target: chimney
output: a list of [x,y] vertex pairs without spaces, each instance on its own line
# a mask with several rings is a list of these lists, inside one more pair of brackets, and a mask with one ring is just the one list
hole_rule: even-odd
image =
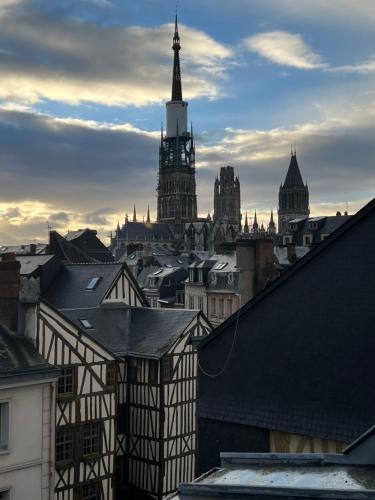
[[244,304],[254,296],[255,292],[255,240],[251,239],[242,239],[236,241],[236,265],[240,272],[240,286],[241,304]]
[[20,283],[20,269],[21,265],[19,261],[17,261],[15,253],[3,254],[0,264],[0,321],[5,324],[8,328],[14,332],[18,331],[17,330],[19,301]]
[[273,240],[269,238],[256,238],[252,239],[240,239],[236,241],[236,261],[237,267],[241,269],[240,289],[241,297],[241,304],[244,304],[265,287],[268,281],[274,277],[274,263]]

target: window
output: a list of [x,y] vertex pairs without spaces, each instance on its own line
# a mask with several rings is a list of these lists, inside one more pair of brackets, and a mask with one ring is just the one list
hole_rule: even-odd
[[82,500],[99,500],[101,499],[100,486],[98,481],[90,481],[90,482],[82,486],[81,491],[82,491],[82,495],[81,496]]
[[228,265],[227,261],[226,263],[221,263],[217,264],[214,268],[216,270],[222,270]]
[[118,408],[117,417],[117,433],[120,434],[124,434],[126,431],[127,411],[127,407],[126,403],[121,403],[123,404],[119,404]]
[[95,453],[101,453],[101,423],[86,423],[83,427],[83,455],[87,455]]
[[9,500],[10,498],[10,491],[8,490],[6,491],[1,491],[0,494],[0,500]]
[[166,355],[162,360],[162,375],[163,381],[167,382],[172,380],[173,376],[173,359],[171,355]]
[[211,307],[211,314],[216,314],[216,301],[214,297],[210,299]]
[[131,383],[135,383],[137,382],[138,374],[137,360],[134,358],[130,358],[129,360],[128,371],[129,369],[128,374],[129,382]]
[[176,291],[176,300],[178,304],[184,304],[184,292],[183,290],[181,291]]
[[195,270],[191,269],[190,268],[189,277],[190,282],[194,282],[194,271]]
[[221,316],[225,315],[224,314],[224,300],[223,298],[219,298],[219,309],[218,314]]
[[194,309],[194,296],[189,296],[189,309]]
[[149,363],[149,383],[152,385],[157,385],[158,383],[158,361],[156,360],[149,360],[148,365]]
[[283,245],[291,244],[293,241],[293,240],[292,236],[283,236]]
[[328,234],[321,234],[321,241],[322,241],[328,237],[330,235]]
[[304,235],[303,238],[303,242],[304,246],[307,246],[312,244],[312,236],[310,235]]
[[86,286],[86,290],[94,290],[97,286],[100,280],[100,277],[95,277],[91,278]]
[[110,387],[114,387],[116,384],[117,366],[116,362],[111,362],[107,364],[106,382],[106,386]]
[[59,464],[68,463],[73,461],[73,427],[58,427],[56,431],[56,463]]
[[93,327],[90,322],[87,319],[81,318],[79,320],[82,325],[85,329],[93,329]]
[[62,371],[62,375],[59,377],[58,382],[57,390],[58,396],[70,395],[74,395],[76,392],[76,371],[75,367],[65,367]]
[[203,275],[202,270],[199,270],[199,282],[201,282],[202,284],[203,280]]
[[203,301],[203,297],[198,297],[198,307],[202,312],[203,310],[203,306],[204,302]]
[[9,414],[10,412],[10,402],[1,402],[0,405],[0,452],[10,449],[9,448],[10,424]]
[[232,299],[228,299],[227,302],[227,313],[229,317],[232,313]]

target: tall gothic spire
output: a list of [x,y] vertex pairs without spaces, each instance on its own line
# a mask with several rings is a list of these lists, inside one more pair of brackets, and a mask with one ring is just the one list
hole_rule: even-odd
[[172,96],[171,101],[182,101],[182,93],[181,76],[180,65],[179,52],[181,48],[179,35],[178,30],[178,26],[177,15],[176,13],[175,22],[175,31],[173,39],[173,44],[172,48],[174,51],[173,79],[172,82]]
[[150,210],[148,205],[147,216],[146,222],[149,223],[151,222],[150,217]]
[[136,207],[134,203],[133,216],[133,222],[137,222]]
[[244,229],[244,233],[248,234],[249,232],[248,216],[247,211],[246,212],[245,220]]

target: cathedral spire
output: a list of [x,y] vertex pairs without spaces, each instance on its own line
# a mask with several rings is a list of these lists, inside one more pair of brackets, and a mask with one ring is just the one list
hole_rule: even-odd
[[150,210],[148,205],[147,216],[146,222],[149,223],[151,222],[150,217]]
[[178,27],[177,13],[176,12],[175,23],[175,31],[173,39],[173,44],[172,48],[174,52],[173,78],[172,81],[172,94],[171,101],[182,101],[182,95],[181,74],[180,67],[179,52],[181,48]]
[[253,232],[258,232],[259,226],[257,221],[257,217],[256,208],[255,211],[253,223]]
[[245,220],[244,229],[244,233],[248,234],[249,232],[248,217],[247,211],[246,210]]
[[133,222],[137,222],[136,207],[134,203],[133,216]]

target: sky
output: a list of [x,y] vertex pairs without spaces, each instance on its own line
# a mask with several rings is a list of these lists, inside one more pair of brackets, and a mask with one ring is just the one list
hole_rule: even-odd
[[[137,207],[138,220],[142,220],[149,204],[152,218],[156,218],[156,191],[160,127],[165,118],[165,102],[170,99],[173,54],[171,49],[176,2],[171,0],[0,0],[0,244],[46,241],[49,226],[63,234],[69,230],[87,227],[95,228],[105,243],[112,229]],[[309,186],[311,214],[328,215],[348,209],[352,214],[374,197],[375,188],[375,1],[366,0],[180,0],[178,6],[183,96],[189,103],[189,119],[193,122],[196,144],[198,211],[202,217],[213,209],[213,182],[221,166],[232,165],[240,179],[242,209],[251,218],[256,208],[260,221],[268,222],[270,208],[277,210],[278,188],[285,177],[290,158],[291,144],[295,145],[302,176]]]

